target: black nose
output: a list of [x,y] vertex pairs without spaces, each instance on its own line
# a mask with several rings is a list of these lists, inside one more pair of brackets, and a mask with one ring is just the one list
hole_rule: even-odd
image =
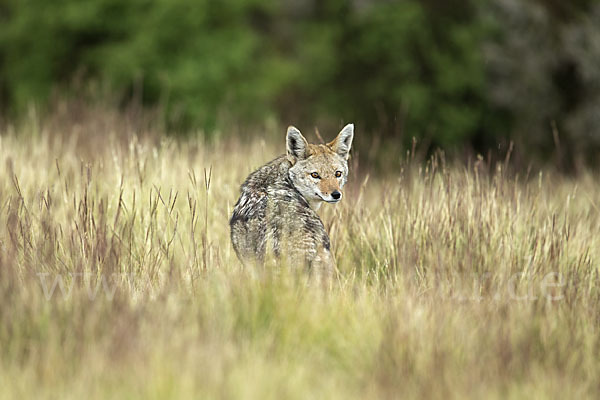
[[331,196],[336,200],[340,199],[341,195],[341,193],[340,192],[336,190],[331,193]]

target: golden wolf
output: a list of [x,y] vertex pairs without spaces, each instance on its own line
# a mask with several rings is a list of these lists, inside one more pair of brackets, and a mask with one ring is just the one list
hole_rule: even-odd
[[335,270],[335,262],[330,250],[330,240],[321,220],[316,212],[323,202],[336,203],[342,199],[342,189],[347,181],[348,173],[348,159],[354,134],[354,124],[347,124],[332,142],[325,144],[309,144],[299,130],[292,126],[288,127],[286,141],[287,153],[268,163],[249,175],[241,187],[241,195],[234,208],[230,222],[231,240],[237,255],[244,264],[251,261],[262,263],[271,255],[288,263],[306,266],[311,272],[318,271],[330,276]]

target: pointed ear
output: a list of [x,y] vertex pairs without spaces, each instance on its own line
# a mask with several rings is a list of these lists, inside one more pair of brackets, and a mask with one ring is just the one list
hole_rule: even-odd
[[342,129],[338,135],[332,142],[328,143],[329,147],[344,159],[348,159],[353,139],[354,131],[354,124],[348,124]]
[[302,159],[306,158],[308,150],[308,143],[299,130],[293,126],[289,126],[287,132],[286,142],[287,152],[288,158],[295,159]]

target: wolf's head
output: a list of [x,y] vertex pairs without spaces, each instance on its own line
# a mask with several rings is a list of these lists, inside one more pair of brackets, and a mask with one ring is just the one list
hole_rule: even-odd
[[309,144],[297,128],[290,126],[287,131],[287,158],[293,164],[289,171],[289,176],[294,186],[308,201],[313,207],[318,208],[322,201],[330,203],[336,203],[342,199],[342,189],[347,180],[348,168],[347,162],[354,134],[354,124],[347,124],[332,142],[325,144]]

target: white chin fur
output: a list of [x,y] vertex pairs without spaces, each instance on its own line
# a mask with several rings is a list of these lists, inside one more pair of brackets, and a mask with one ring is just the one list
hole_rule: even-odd
[[331,197],[327,198],[324,197],[319,194],[318,193],[319,199],[323,201],[332,204],[334,204],[338,202],[343,198],[341,196],[339,199],[335,199]]

